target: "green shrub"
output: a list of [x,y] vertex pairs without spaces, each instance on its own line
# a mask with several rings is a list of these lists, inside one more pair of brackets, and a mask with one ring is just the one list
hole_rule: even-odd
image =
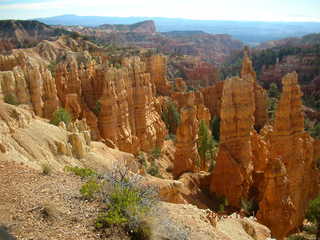
[[96,179],[92,178],[94,179],[90,179],[89,181],[82,185],[81,189],[80,190],[81,196],[85,199],[90,200],[94,199],[94,195],[99,192],[101,188],[101,184],[98,183]]
[[87,168],[74,167],[66,166],[64,170],[68,172],[71,172],[78,176],[82,178],[85,178],[97,176],[97,174],[94,170]]
[[52,171],[52,170],[49,164],[45,163],[46,164],[42,164],[41,168],[42,166],[42,174],[45,175],[50,175]]
[[255,214],[258,210],[258,203],[253,199],[249,200],[245,199],[241,199],[241,208],[246,212],[244,213],[248,216],[254,216]]
[[301,235],[292,235],[288,237],[287,240],[306,240],[308,239]]
[[160,158],[161,154],[161,148],[157,146],[158,147],[156,147],[150,152],[150,156],[153,160],[156,159]]
[[176,140],[176,135],[172,134],[168,134],[165,138],[165,140],[172,140],[174,143]]
[[317,226],[315,224],[312,224],[308,225],[304,225],[303,227],[303,231],[307,232],[309,234],[316,234],[317,232]]
[[271,120],[274,120],[275,116],[275,114],[277,107],[278,103],[278,99],[276,98],[268,98],[268,115]]
[[94,110],[93,108],[93,112],[97,115],[99,115],[101,111],[101,105],[102,107],[101,102],[97,101]]
[[50,122],[52,124],[58,126],[60,122],[64,122],[67,125],[71,122],[72,118],[71,114],[66,110],[64,108],[60,108],[54,112],[53,115],[53,116]]
[[270,98],[274,98],[279,99],[280,95],[280,92],[278,88],[277,84],[273,83],[271,83],[268,91],[268,94]]
[[152,236],[150,224],[146,221],[141,221],[134,230],[131,235],[132,235],[131,238],[133,240],[147,240],[151,239],[151,234]]
[[19,105],[19,103],[15,96],[10,94],[6,95],[5,94],[4,101],[5,103],[13,105],[17,105],[15,106]]
[[320,136],[320,123],[317,123],[313,128],[309,129],[310,135],[315,138],[318,138],[319,140]]
[[54,61],[52,61],[48,66],[48,70],[50,71],[52,76],[55,77],[56,73],[57,63]]
[[147,173],[153,176],[162,178],[162,176],[160,174],[159,168],[155,161],[152,161],[151,164],[152,165],[148,168]]
[[138,175],[132,175],[127,168],[119,165],[114,167],[114,169],[103,176],[103,180],[104,184],[102,194],[103,198],[102,201],[106,206],[96,220],[96,228],[100,229],[120,226],[128,230],[128,232],[132,235],[132,239],[148,239],[150,238],[150,228],[148,222],[146,221],[152,214],[152,210],[158,201],[158,192],[153,188],[142,183],[142,178]]
[[309,202],[309,206],[306,214],[306,218],[310,221],[314,223],[316,223],[320,217],[320,195],[313,200]]
[[145,168],[147,168],[147,162],[143,153],[141,152],[140,152],[137,157],[139,163]]

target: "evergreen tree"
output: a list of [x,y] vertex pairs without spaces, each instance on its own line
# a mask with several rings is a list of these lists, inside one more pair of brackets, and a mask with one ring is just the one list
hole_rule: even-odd
[[213,158],[214,146],[214,142],[207,126],[204,120],[201,120],[200,122],[198,136],[198,151],[200,158],[201,161],[200,166],[201,169],[205,169],[206,167],[206,162],[211,159]]
[[270,86],[268,93],[269,97],[271,98],[275,98],[279,99],[280,93],[279,89],[278,88],[277,84],[273,83],[271,83]]
[[165,123],[168,130],[169,130],[169,134],[175,135],[176,133],[177,128],[180,122],[180,114],[175,103],[171,101],[168,101],[164,110],[162,114],[162,118]]
[[214,116],[211,122],[211,129],[212,135],[215,141],[219,141],[220,131],[220,119],[216,116]]

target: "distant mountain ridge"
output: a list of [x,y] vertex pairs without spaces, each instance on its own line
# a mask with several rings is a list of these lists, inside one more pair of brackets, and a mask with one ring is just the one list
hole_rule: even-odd
[[246,43],[246,44],[257,45],[258,43],[292,37],[300,37],[307,34],[320,32],[320,23],[314,22],[260,22],[238,21],[199,20],[181,19],[176,18],[144,17],[111,17],[89,16],[65,15],[46,18],[38,18],[37,20],[50,25],[68,25],[97,26],[105,24],[135,24],[133,23],[149,20],[154,20],[158,32],[185,31],[203,31],[212,34],[228,34]]
[[148,20],[144,21],[128,25],[129,24],[104,24],[99,26],[98,28],[112,31],[125,32],[132,32],[147,33],[151,34],[156,32],[156,28],[155,24],[153,20]]

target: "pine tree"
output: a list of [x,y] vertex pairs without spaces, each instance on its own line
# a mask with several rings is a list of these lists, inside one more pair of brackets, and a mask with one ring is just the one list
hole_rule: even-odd
[[169,134],[175,135],[176,133],[177,128],[180,122],[180,115],[178,111],[177,107],[175,103],[171,101],[167,102],[166,106],[162,114],[162,118],[166,125],[168,130],[169,130]]
[[214,142],[207,126],[204,120],[201,120],[200,122],[198,136],[198,151],[200,158],[201,162],[200,164],[200,168],[204,170],[206,167],[206,162],[211,159],[213,158],[214,146]]

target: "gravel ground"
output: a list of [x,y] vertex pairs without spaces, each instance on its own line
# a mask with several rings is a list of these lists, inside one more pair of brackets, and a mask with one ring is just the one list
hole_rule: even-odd
[[13,236],[20,240],[33,240],[66,239],[70,240],[75,239],[79,240],[102,239],[98,232],[95,233],[93,225],[99,206],[98,202],[88,202],[81,199],[79,191],[82,182],[80,178],[71,174],[57,173],[53,173],[48,176],[19,164],[11,162],[0,162],[0,225],[5,226]]

